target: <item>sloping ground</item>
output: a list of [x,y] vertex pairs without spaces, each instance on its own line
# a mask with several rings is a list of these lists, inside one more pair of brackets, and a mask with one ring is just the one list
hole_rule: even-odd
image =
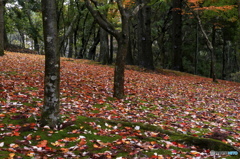
[[[113,75],[113,67],[91,64],[86,60],[69,60],[62,57],[61,66],[61,115],[64,123],[61,130],[50,130],[38,127],[37,119],[39,119],[43,96],[44,56],[25,54],[19,54],[8,52],[5,56],[0,58],[0,140],[0,149],[3,154],[0,158],[15,157],[56,158],[60,157],[89,158],[138,158],[142,157],[149,158],[211,158],[210,150],[235,150],[231,147],[240,148],[240,84],[226,81],[221,81],[213,84],[211,79],[185,74],[170,73],[164,74],[149,72],[139,72],[130,69],[126,70],[126,98],[122,100],[112,99]],[[234,155],[227,158],[240,158]]]

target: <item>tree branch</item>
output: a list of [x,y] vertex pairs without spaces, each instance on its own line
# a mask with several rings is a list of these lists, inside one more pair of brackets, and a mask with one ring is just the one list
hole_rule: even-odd
[[[94,7],[90,4],[90,2],[91,4],[90,0],[84,0],[86,4],[86,5],[90,12],[101,27],[112,35],[117,38],[119,35],[119,33],[118,32],[110,22],[97,10],[93,8]],[[94,4],[96,4],[96,1],[92,0],[91,1],[93,1]]]

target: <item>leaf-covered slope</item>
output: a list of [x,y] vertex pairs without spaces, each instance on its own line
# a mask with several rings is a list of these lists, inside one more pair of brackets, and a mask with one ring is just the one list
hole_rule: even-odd
[[[86,60],[70,60],[62,57],[61,64],[61,114],[64,122],[75,121],[79,121],[79,116],[91,117],[130,122],[135,122],[154,125],[165,130],[170,130],[191,136],[217,139],[236,147],[240,147],[240,96],[240,84],[221,80],[217,83],[212,83],[211,79],[186,74],[182,75],[176,74],[163,74],[151,72],[140,72],[129,69],[126,72],[125,84],[126,98],[122,100],[117,100],[112,98],[113,78],[113,67],[91,64]],[[1,138],[18,136],[22,139],[26,139],[28,134],[22,134],[23,130],[31,131],[36,129],[36,133],[42,129],[37,127],[36,121],[39,117],[42,104],[43,92],[44,56],[12,53],[8,52],[5,56],[0,57],[0,102],[1,110],[0,114],[1,126]],[[185,154],[181,154],[179,150],[173,149],[172,141],[181,141],[179,139],[153,131],[145,132],[138,127],[118,127],[114,130],[114,125],[99,127],[90,121],[92,127],[98,131],[99,135],[108,136],[112,134],[119,135],[113,142],[118,142],[121,144],[126,144],[126,137],[140,137],[140,139],[151,137],[151,140],[146,143],[137,139],[129,139],[129,145],[133,145],[129,150],[121,150],[130,155],[142,155],[145,146],[147,152],[153,150],[151,156],[156,156],[155,148],[151,149],[150,146],[155,146],[159,149],[169,149],[167,156],[186,155],[199,156],[200,152],[190,153],[196,150],[181,144],[176,148],[189,148],[189,152]],[[52,141],[55,145],[40,139],[38,140],[34,137],[35,145],[33,146],[44,148],[48,145],[59,147],[57,141]],[[114,145],[105,145],[98,142],[93,148],[99,149],[96,145],[102,147],[110,147]],[[141,150],[134,151],[134,145],[143,145]],[[162,141],[153,141],[154,137],[161,137]],[[86,144],[84,139],[79,139],[81,142],[80,147]],[[79,132],[79,127],[71,131]],[[119,151],[116,156],[122,156]],[[10,144],[2,147],[11,147]],[[161,143],[166,146],[160,147]],[[65,141],[63,136],[61,142]],[[204,156],[208,152],[203,152]],[[21,120],[21,123],[15,122]],[[29,122],[30,118],[33,122]]]

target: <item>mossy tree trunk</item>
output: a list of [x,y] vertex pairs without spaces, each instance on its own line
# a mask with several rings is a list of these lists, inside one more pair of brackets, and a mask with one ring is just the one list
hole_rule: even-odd
[[45,67],[44,90],[44,105],[42,110],[41,121],[41,125],[43,126],[47,125],[51,127],[52,128],[56,128],[59,124],[59,105],[60,101],[59,97],[60,91],[59,93],[60,77],[60,58],[58,42],[57,25],[56,2],[55,0],[42,0],[43,23],[44,31],[45,54]]

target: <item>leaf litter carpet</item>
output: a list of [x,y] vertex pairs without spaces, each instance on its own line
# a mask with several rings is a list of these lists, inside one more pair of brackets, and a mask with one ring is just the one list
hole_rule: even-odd
[[[193,136],[211,138],[217,139],[236,147],[240,148],[240,84],[232,82],[219,80],[219,83],[212,83],[212,79],[185,74],[163,74],[151,72],[141,72],[129,69],[125,70],[125,90],[126,98],[119,100],[112,98],[113,82],[113,68],[109,66],[105,66],[94,64],[87,60],[77,60],[61,58],[61,115],[64,123],[74,121],[80,116],[99,118],[110,120],[145,123],[160,127],[165,130],[175,131]],[[87,123],[95,130],[97,135],[111,135],[116,134],[122,137],[112,142],[101,142],[101,140],[92,141],[94,149],[101,149],[107,147],[112,150],[93,154],[89,151],[86,145],[89,140],[85,137],[88,131],[81,131],[78,141],[77,147],[64,148],[65,144],[71,139],[64,138],[55,142],[49,143],[45,140],[41,140],[41,135],[36,145],[27,144],[24,148],[25,155],[38,157],[41,151],[49,157],[57,157],[55,151],[47,146],[48,145],[60,148],[62,156],[79,158],[85,156],[92,158],[99,158],[103,156],[110,158],[113,157],[122,158],[118,154],[119,145],[121,145],[123,151],[133,158],[138,155],[148,158],[205,158],[210,157],[209,150],[198,149],[193,145],[188,145],[172,142],[169,136],[150,131],[141,131],[141,126],[127,127],[121,127],[121,124],[113,125],[106,123],[102,126],[92,122]],[[33,117],[35,119],[40,117],[40,111],[43,104],[44,56],[38,55],[22,54],[7,52],[5,56],[0,57],[0,119],[2,122],[7,115],[12,119],[27,118]],[[7,136],[21,136],[21,127],[29,127],[34,130],[39,130],[38,124],[30,123],[26,126],[22,125],[7,124],[0,122],[0,138]],[[8,150],[11,149],[13,154],[17,153],[20,143],[14,143],[7,145],[0,141],[0,146]],[[162,136],[161,142],[155,141],[144,141],[134,138],[135,136],[148,137]],[[156,149],[164,149],[169,151],[167,155],[155,152]],[[152,154],[147,157],[143,153],[143,151],[152,152]],[[69,134],[79,133],[79,130],[72,130]],[[189,152],[184,152],[181,148],[189,149]],[[23,136],[23,140],[27,140],[27,136]],[[73,151],[81,149],[81,153]]]

